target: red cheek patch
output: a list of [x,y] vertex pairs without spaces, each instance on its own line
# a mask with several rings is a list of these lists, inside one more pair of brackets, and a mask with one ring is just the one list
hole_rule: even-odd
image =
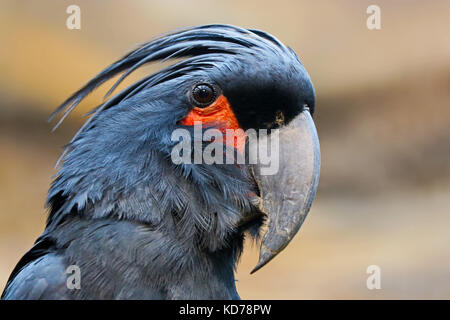
[[[245,144],[246,136],[245,132],[241,128],[232,110],[228,101],[224,95],[220,95],[210,106],[203,108],[194,107],[183,120],[182,119],[180,124],[192,126],[199,122],[204,126],[216,128],[222,132],[224,136],[224,143],[235,148],[241,152],[243,152]],[[230,133],[226,130],[233,130],[234,138],[232,143],[226,142],[226,135]]]

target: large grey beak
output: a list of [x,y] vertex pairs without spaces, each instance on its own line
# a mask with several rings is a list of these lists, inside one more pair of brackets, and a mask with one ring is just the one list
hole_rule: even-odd
[[[267,231],[262,240],[259,259],[258,263],[251,273],[257,271],[271,260],[286,247],[298,231],[310,209],[317,189],[320,171],[320,147],[316,129],[309,110],[307,108],[287,125],[279,129],[278,136],[279,145],[278,152],[278,171],[272,174],[265,173],[262,166],[256,164],[253,168],[253,172],[260,191],[260,198],[259,209],[267,215]],[[271,158],[277,155],[272,154]]]

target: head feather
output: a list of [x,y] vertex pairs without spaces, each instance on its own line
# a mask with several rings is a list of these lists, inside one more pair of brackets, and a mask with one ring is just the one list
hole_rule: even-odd
[[233,55],[258,48],[262,50],[282,51],[284,53],[290,53],[289,49],[275,38],[263,31],[251,29],[246,29],[229,25],[214,24],[183,29],[156,38],[142,45],[137,49],[129,53],[102,71],[60,105],[50,116],[49,122],[59,115],[63,115],[54,127],[54,131],[63,121],[88,95],[105,82],[117,75],[123,73],[107,92],[105,99],[110,96],[120,83],[133,72],[145,64],[157,61],[166,61],[171,59],[186,58],[186,59],[148,76],[132,84],[88,113],[90,117],[70,141],[73,142],[82,131],[87,128],[100,112],[130,98],[140,91],[196,70],[206,69],[214,66],[223,59],[223,55]]

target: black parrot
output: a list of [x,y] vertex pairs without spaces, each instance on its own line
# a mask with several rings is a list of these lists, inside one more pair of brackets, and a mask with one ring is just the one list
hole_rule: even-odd
[[[48,193],[47,204],[49,212],[45,230],[13,270],[2,296],[3,299],[240,299],[235,286],[234,270],[242,250],[245,235],[255,238],[267,227],[261,241],[261,253],[255,272],[285,248],[300,227],[310,208],[317,188],[320,162],[318,138],[311,116],[314,111],[315,94],[309,75],[294,52],[268,33],[226,25],[205,25],[181,30],[155,39],[141,46],[104,70],[64,102],[53,115],[63,114],[60,122],[90,93],[103,83],[118,74],[123,73],[107,95],[129,74],[146,63],[176,59],[173,64],[134,83],[93,110],[90,117],[69,143],[61,158],[62,163]],[[182,128],[191,133],[200,125],[202,134],[207,128],[215,128],[227,135],[230,129],[268,129],[271,137],[277,130],[279,145],[276,156],[279,162],[278,169],[274,174],[263,174],[262,163],[175,163],[171,155],[179,141],[172,140],[172,132]],[[224,144],[224,151],[232,147],[236,152],[249,150],[249,137],[241,135]],[[79,269],[79,285],[70,286],[71,265]],[[207,143],[200,141],[202,151]]]

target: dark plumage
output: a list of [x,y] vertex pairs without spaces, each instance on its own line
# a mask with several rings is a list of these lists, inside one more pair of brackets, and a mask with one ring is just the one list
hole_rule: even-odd
[[[92,115],[70,142],[62,157],[62,164],[48,194],[47,204],[49,211],[46,229],[34,246],[21,260],[12,273],[2,297],[6,299],[190,299],[239,299],[235,288],[234,269],[241,251],[245,232],[250,231],[255,237],[265,217],[261,212],[244,225],[239,222],[259,210],[250,203],[249,194],[259,192],[246,166],[227,165],[185,164],[176,165],[171,162],[170,153],[176,142],[171,141],[171,133],[182,126],[180,122],[192,108],[188,93],[194,84],[203,81],[215,83],[228,99],[242,128],[277,128],[276,112],[282,110],[287,124],[301,112],[304,105],[314,108],[314,92],[308,75],[294,52],[265,32],[224,25],[209,25],[181,30],[148,42],[105,69],[61,105],[51,117],[62,114],[59,124],[90,92],[119,73],[123,74],[107,95],[130,73],[144,64],[159,60],[184,59],[131,85],[92,111]],[[69,290],[66,286],[66,267],[77,264],[81,271],[81,290]]]

